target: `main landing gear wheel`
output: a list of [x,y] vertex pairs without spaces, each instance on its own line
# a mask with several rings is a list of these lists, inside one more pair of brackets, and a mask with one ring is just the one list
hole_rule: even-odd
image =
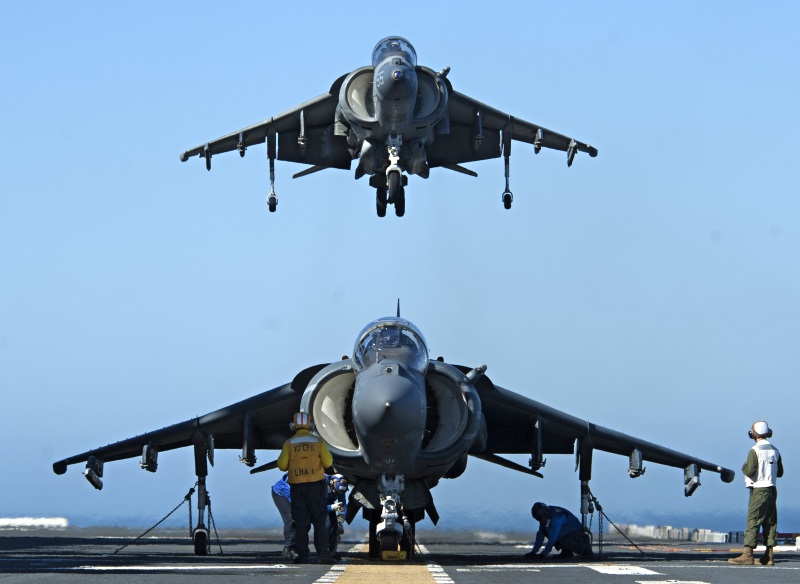
[[388,190],[388,195],[389,201],[395,203],[396,199],[402,188],[401,176],[399,172],[393,171],[389,173],[387,178]]
[[387,189],[379,186],[376,190],[376,208],[378,217],[385,217],[386,213],[387,201]]
[[502,199],[503,203],[505,209],[510,209],[512,204],[513,198],[512,194],[510,192],[506,192],[502,195]]
[[398,194],[395,196],[394,201],[395,212],[397,217],[403,217],[405,213],[405,197],[404,188],[401,187]]
[[268,207],[270,212],[274,212],[276,211],[277,203],[277,199],[278,198],[273,195],[268,198]]

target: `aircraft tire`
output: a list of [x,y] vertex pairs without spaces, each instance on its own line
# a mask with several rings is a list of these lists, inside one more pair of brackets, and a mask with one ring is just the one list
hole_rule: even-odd
[[208,552],[207,533],[203,531],[196,531],[194,537],[194,543],[193,541],[195,555],[200,556],[206,556]]
[[401,181],[401,177],[400,173],[396,171],[393,171],[388,174],[387,180],[388,186],[388,200],[396,205],[398,195],[400,195],[402,188]]
[[404,189],[400,188],[399,192],[395,198],[394,204],[395,208],[395,212],[397,217],[403,217],[405,213],[405,196]]
[[510,194],[507,193],[503,195],[503,204],[505,209],[510,209],[511,207],[512,202],[512,198]]
[[393,533],[387,533],[381,535],[380,540],[380,551],[398,551],[398,538],[397,534]]
[[376,208],[378,217],[385,217],[386,213],[387,201],[387,192],[385,188],[379,187],[376,190]]

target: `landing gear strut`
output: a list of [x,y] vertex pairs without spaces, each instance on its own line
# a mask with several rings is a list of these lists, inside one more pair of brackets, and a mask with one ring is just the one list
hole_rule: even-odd
[[207,438],[198,431],[194,438],[194,447],[195,471],[197,476],[198,512],[197,526],[192,528],[192,537],[195,555],[202,556],[208,555],[210,546],[209,543],[208,530],[205,525],[205,512],[208,505],[208,493],[206,487],[206,479],[208,472],[207,456],[209,452]]
[[369,546],[369,552],[370,558],[387,558],[387,554],[395,554],[399,551],[405,551],[407,560],[413,557],[415,531],[413,525],[403,513],[400,498],[405,489],[404,477],[400,475],[389,475],[383,474],[380,479],[379,486],[380,499],[382,508],[380,512],[380,523],[375,515],[370,519]]
[[404,216],[405,210],[405,198],[404,187],[408,178],[404,176],[399,166],[400,152],[402,145],[402,137],[393,135],[388,137],[386,142],[388,151],[389,165],[386,170],[386,176],[388,195],[388,202],[392,203],[395,207],[395,212],[398,217]]
[[510,191],[509,181],[510,175],[510,160],[512,133],[513,130],[507,126],[502,133],[503,151],[505,171],[505,189],[502,195],[502,201],[505,209],[510,209],[514,197]]
[[277,207],[278,199],[275,193],[274,187],[275,179],[275,173],[274,164],[276,156],[276,136],[274,128],[270,127],[267,134],[267,150],[269,162],[270,190],[267,200],[268,206],[270,212],[275,212]]
[[369,524],[369,537],[368,550],[370,559],[380,559],[384,551],[392,552],[401,551],[406,553],[406,558],[410,560],[414,559],[416,546],[415,531],[415,523],[410,522],[407,517],[402,516],[403,530],[402,534],[398,534],[396,531],[377,533],[378,525],[382,524],[376,519],[371,520]]

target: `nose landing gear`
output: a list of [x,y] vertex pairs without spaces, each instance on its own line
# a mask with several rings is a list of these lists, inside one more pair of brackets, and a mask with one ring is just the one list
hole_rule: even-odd
[[380,480],[379,489],[381,506],[379,522],[377,516],[370,520],[369,541],[369,554],[370,558],[390,560],[407,559],[413,558],[414,553],[415,533],[414,526],[404,514],[400,500],[400,495],[405,491],[404,477],[396,475],[383,475]]

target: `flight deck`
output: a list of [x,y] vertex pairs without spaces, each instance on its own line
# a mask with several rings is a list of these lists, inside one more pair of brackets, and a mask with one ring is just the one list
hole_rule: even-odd
[[684,541],[637,542],[638,549],[621,540],[604,541],[603,553],[591,560],[528,562],[521,556],[530,549],[530,542],[479,532],[428,532],[419,534],[417,557],[410,561],[383,562],[369,559],[366,549],[366,537],[348,539],[341,544],[342,560],[335,565],[293,565],[281,557],[281,539],[253,531],[235,531],[212,543],[211,555],[195,556],[189,539],[184,534],[169,532],[146,538],[126,547],[135,537],[123,531],[97,529],[71,529],[56,533],[0,532],[0,577],[15,582],[84,582],[87,577],[114,577],[114,582],[171,582],[180,577],[245,582],[265,581],[310,584],[344,584],[395,580],[407,584],[421,582],[442,584],[517,583],[522,579],[539,583],[702,584],[723,583],[800,584],[800,553],[794,544],[776,547],[775,566],[734,566],[725,562],[741,550],[734,544],[702,544]]

